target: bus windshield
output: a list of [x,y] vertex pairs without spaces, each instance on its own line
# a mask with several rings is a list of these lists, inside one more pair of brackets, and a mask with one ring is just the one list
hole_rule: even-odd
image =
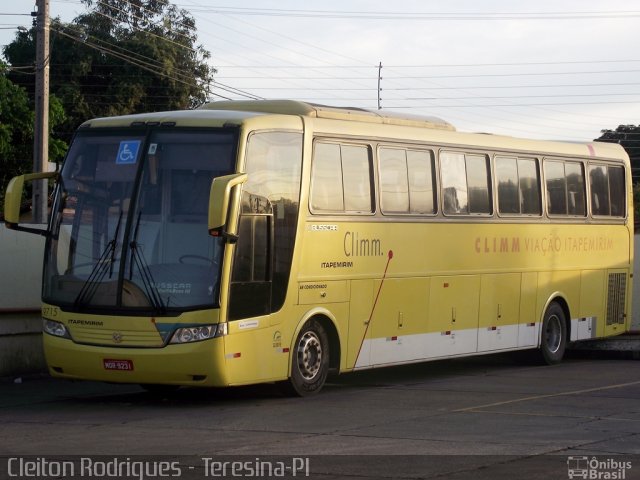
[[226,129],[159,129],[81,131],[74,140],[60,175],[54,204],[45,263],[43,297],[46,302],[72,310],[117,309],[156,314],[171,311],[213,307],[217,305],[223,246],[221,239],[209,236],[207,226],[208,201],[212,178],[234,172],[237,141],[236,132]]

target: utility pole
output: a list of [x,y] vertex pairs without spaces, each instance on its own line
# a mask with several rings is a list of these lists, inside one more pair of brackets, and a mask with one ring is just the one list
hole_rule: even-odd
[[[49,10],[49,0],[36,0],[37,13],[35,13],[36,21],[36,59],[35,114],[33,173],[46,171],[48,164],[49,100],[49,69],[50,65],[49,42],[50,25]],[[46,179],[33,182],[33,194],[32,199],[33,221],[41,224],[47,222],[48,196],[48,187]]]

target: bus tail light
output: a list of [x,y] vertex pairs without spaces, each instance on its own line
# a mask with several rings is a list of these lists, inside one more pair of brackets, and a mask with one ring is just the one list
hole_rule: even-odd
[[220,324],[196,326],[194,327],[186,327],[178,328],[174,333],[170,342],[171,344],[175,344],[196,342],[223,336],[227,334],[227,323],[220,323]]

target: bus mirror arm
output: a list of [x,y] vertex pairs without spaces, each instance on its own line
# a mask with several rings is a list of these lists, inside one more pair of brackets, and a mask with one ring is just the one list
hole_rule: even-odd
[[229,233],[220,228],[221,229],[210,229],[209,232],[211,236],[218,237],[222,237],[227,243],[234,244],[239,240],[239,236],[238,235]]
[[231,202],[231,196],[232,188],[247,181],[248,177],[246,173],[238,173],[214,178],[211,185],[209,202],[208,217],[208,231],[213,236],[222,236],[228,243],[235,243],[239,237],[236,234],[225,230]]
[[12,178],[8,185],[5,193],[4,214],[4,220],[6,228],[14,230],[48,236],[48,230],[39,229],[20,226],[20,212],[25,182],[30,181],[57,178],[58,172],[40,172],[36,173],[22,175]]

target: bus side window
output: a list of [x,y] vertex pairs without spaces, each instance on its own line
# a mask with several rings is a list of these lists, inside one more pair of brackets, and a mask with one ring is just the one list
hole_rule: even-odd
[[311,209],[314,211],[344,211],[344,205],[342,169],[340,150],[340,146],[336,144],[317,142],[314,147],[313,168],[313,176],[311,198]]
[[407,150],[399,148],[382,147],[379,151],[380,197],[382,213],[411,214],[435,214],[436,209],[435,188],[434,182],[435,176],[435,164],[432,151],[414,150]]
[[591,211],[593,216],[604,216],[609,215],[610,211],[609,204],[609,181],[607,167],[604,165],[591,165],[589,169],[589,178],[591,190]]
[[492,205],[490,191],[490,181],[488,163],[488,159],[486,155],[473,155],[465,154],[468,190],[469,213],[492,214]]
[[371,178],[372,178],[371,158],[368,147],[363,146],[341,145],[342,167],[344,191],[344,201],[345,211],[356,213],[369,213],[373,211],[372,192]]
[[464,154],[451,152],[442,152],[440,156],[444,214],[468,214],[467,190],[466,167],[465,168]]
[[502,214],[516,214],[520,213],[520,206],[518,184],[518,170],[517,159],[514,157],[496,157],[495,164],[498,199],[498,211]]
[[625,176],[623,167],[608,166],[609,180],[609,194],[611,210],[611,216],[620,217],[624,217],[626,213]]
[[567,215],[567,209],[566,181],[563,162],[551,161],[546,161],[544,166],[547,195],[547,205],[549,214],[554,215]]
[[541,206],[540,183],[538,164],[537,160],[533,159],[524,159],[518,158],[518,172],[520,193],[521,211],[522,214],[537,215],[541,215],[542,211]]
[[601,216],[624,217],[626,212],[626,200],[624,188],[624,171],[623,167],[592,164],[589,168],[589,179],[591,195],[591,213],[595,216]]
[[502,214],[541,215],[539,175],[537,160],[528,158],[504,157],[495,157],[496,178],[498,191],[498,210]]
[[548,212],[552,215],[586,216],[585,185],[584,171],[583,164],[578,162],[546,161],[544,166],[547,194]]
[[467,154],[455,152],[442,152],[440,156],[443,199],[444,205],[444,213],[456,215],[461,214],[477,214],[492,215],[492,206],[488,157],[481,154]]
[[379,153],[380,187],[380,198],[382,211],[385,213],[408,213],[410,208],[407,162],[407,153],[405,149],[391,148],[380,148]]
[[565,165],[565,172],[567,180],[567,187],[569,203],[568,214],[576,216],[586,216],[585,187],[584,171],[582,163],[568,162]]
[[229,310],[229,319],[233,320],[266,314],[282,309],[288,287],[299,206],[302,153],[302,136],[299,132],[272,131],[252,133],[249,138],[245,170],[249,177],[243,188],[238,234],[239,238],[236,246],[232,276]]
[[373,213],[372,178],[372,167],[370,150],[368,146],[358,145],[346,145],[322,142],[315,142],[312,166],[312,182],[310,200],[310,207],[313,213]]
[[269,261],[270,259],[268,245],[269,236],[268,220],[270,216],[264,215],[241,215],[239,223],[238,236],[243,240],[238,242],[232,277],[233,282],[264,282],[269,280]]
[[420,214],[436,214],[435,164],[433,152],[429,151],[407,150],[407,165],[409,181],[409,207],[411,213]]

